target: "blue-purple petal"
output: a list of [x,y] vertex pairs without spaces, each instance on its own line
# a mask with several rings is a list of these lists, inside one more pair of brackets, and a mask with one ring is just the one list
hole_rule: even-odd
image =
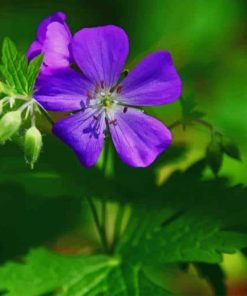
[[74,35],[72,43],[72,51],[74,59],[77,64],[86,76],[97,85],[99,85],[103,83],[106,88],[110,88],[117,83],[123,69],[126,58],[127,58],[129,45],[127,36],[123,29],[110,25],[105,27],[87,28],[83,29]]
[[[105,127],[105,121],[104,116],[100,116],[95,110],[87,109],[84,113],[80,112],[73,115],[67,117],[59,121],[54,125],[53,129],[53,133],[73,149],[76,154],[81,162],[85,167],[90,167],[94,165],[99,157],[103,147],[105,134],[104,135]],[[98,118],[96,121],[96,117]]]
[[69,68],[61,68],[60,70],[55,70],[48,75],[40,75],[36,81],[34,97],[45,109],[52,111],[59,111],[68,112],[82,109],[82,104],[85,104],[87,99],[87,93],[92,87],[89,81],[79,73]]
[[30,61],[39,54],[44,52],[44,61],[42,69],[43,70],[48,67],[56,68],[61,67],[67,66],[71,63],[72,59],[70,51],[70,45],[72,37],[71,33],[66,23],[66,16],[62,12],[58,12],[43,20],[39,26],[37,32],[37,36],[36,41],[32,42],[27,52],[27,57]]
[[130,108],[126,111],[123,107],[119,107],[111,119],[113,123],[109,124],[111,134],[114,145],[122,161],[130,166],[137,167],[145,167],[150,165],[157,157],[161,153],[168,148],[172,140],[172,135],[162,122],[154,118],[144,114],[142,111]]
[[140,62],[128,75],[123,81],[122,84],[121,101],[129,105],[140,106],[144,106],[161,105],[173,102],[180,97],[182,89],[182,83],[173,63],[170,53],[165,51],[159,51],[149,55]]

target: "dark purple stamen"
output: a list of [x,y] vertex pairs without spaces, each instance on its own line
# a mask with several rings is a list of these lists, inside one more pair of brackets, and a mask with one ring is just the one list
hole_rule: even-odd
[[119,94],[122,90],[122,86],[120,84],[117,88],[116,92]]
[[124,113],[126,113],[128,111],[128,107],[124,107],[123,112]]
[[100,86],[103,90],[104,88],[104,81],[102,81],[104,80],[100,81]]
[[111,86],[110,92],[113,93],[115,91],[116,87],[117,86],[113,86],[112,88]]

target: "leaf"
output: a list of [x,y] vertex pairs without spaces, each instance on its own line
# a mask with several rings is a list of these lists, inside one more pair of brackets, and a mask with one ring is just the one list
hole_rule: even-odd
[[199,119],[205,116],[205,113],[196,110],[196,108],[197,106],[195,98],[193,96],[189,96],[191,97],[181,98],[180,101],[182,109],[182,114],[184,127],[189,123],[194,120]]
[[28,87],[28,91],[30,94],[33,90],[35,82],[40,70],[41,66],[43,62],[44,56],[43,54],[40,54],[31,61],[28,66],[27,75]]
[[28,85],[26,77],[26,73],[28,65],[25,55],[19,53],[15,45],[9,38],[5,38],[3,43],[2,52],[2,59],[3,65],[0,66],[0,70],[6,80],[7,84],[17,92],[17,93],[26,95],[28,91]]
[[222,144],[222,148],[225,153],[232,158],[237,160],[241,160],[241,156],[240,151],[238,147],[232,140],[227,137],[223,136],[221,146]]
[[[122,254],[123,252],[128,260],[148,265],[158,265],[167,263],[190,262],[218,263],[222,261],[222,254],[227,253],[233,253],[237,250],[246,247],[247,243],[247,234],[246,209],[247,203],[246,199],[247,189],[240,186],[238,187],[229,188],[224,180],[220,179],[208,181],[202,181],[200,177],[200,173],[206,165],[204,160],[183,173],[175,173],[164,186],[150,196],[149,200],[135,201],[130,220],[119,244],[116,252]],[[242,232],[238,231],[241,225]]]
[[0,290],[7,291],[6,295],[13,296],[32,296],[41,295],[54,292],[58,296],[96,296],[101,295],[122,296],[155,295],[159,296],[172,295],[153,283],[144,275],[141,268],[123,264],[119,259],[101,255],[89,256],[65,256],[40,248],[30,252],[26,258],[24,263],[8,263],[0,269]]
[[34,85],[35,81],[40,69],[43,59],[43,55],[39,55],[28,64],[28,61],[25,54],[20,53],[17,49],[15,45],[9,38],[5,38],[3,43],[2,52],[2,65],[0,65],[0,70],[2,74],[6,81],[7,86],[12,89],[12,93],[13,92],[20,95],[32,95]]

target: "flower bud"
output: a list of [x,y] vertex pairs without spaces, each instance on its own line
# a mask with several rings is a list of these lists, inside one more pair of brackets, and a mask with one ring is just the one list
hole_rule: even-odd
[[220,142],[216,140],[218,139],[213,138],[209,144],[207,148],[207,159],[208,163],[212,170],[215,175],[217,175],[221,167],[223,159],[223,151],[221,147]]
[[39,130],[34,126],[30,128],[29,128],[26,133],[25,135],[24,142],[24,149],[25,157],[27,161],[30,165],[33,170],[33,168],[35,163],[38,159],[41,151],[42,145],[42,136]]
[[21,118],[21,112],[19,111],[13,111],[5,114],[0,120],[0,142],[5,142],[5,141],[10,139],[19,129],[22,121]]

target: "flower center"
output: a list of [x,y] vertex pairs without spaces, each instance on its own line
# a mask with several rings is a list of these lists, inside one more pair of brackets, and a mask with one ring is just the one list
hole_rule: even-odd
[[111,94],[108,94],[102,91],[100,94],[100,102],[103,107],[107,109],[110,109],[112,106],[114,102],[113,98],[112,98]]

